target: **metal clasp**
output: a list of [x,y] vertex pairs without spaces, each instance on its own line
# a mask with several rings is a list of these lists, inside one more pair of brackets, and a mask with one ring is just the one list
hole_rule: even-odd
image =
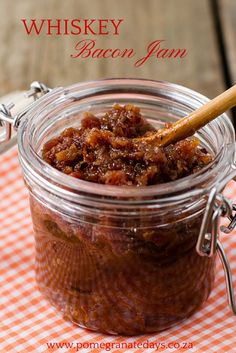
[[236,315],[236,303],[235,299],[232,275],[228,259],[221,243],[218,237],[219,220],[221,216],[226,217],[231,221],[227,226],[221,226],[220,228],[224,233],[229,234],[236,226],[236,205],[234,204],[228,199],[221,194],[221,192],[229,181],[232,180],[236,181],[236,170],[234,169],[225,179],[214,188],[210,192],[205,212],[201,226],[196,248],[196,250],[200,256],[206,256],[211,257],[217,252],[221,260],[224,269],[227,288],[228,299],[230,307],[234,315]]
[[222,217],[227,217],[231,221],[227,227],[223,226],[220,228],[223,232],[228,234],[235,228],[236,224],[236,205],[232,204],[232,202],[221,194],[221,192],[230,180],[235,180],[236,176],[236,170],[234,169],[224,180],[211,190],[206,207],[205,214],[204,214],[196,247],[198,254],[202,256],[206,256],[210,257],[213,256],[217,248],[217,244],[219,219],[222,215]]
[[[4,104],[0,104],[0,126],[4,127],[5,129],[5,135],[4,139],[1,139],[0,143],[6,142],[10,140],[12,135],[12,129],[17,129],[19,125],[21,119],[28,111],[29,110],[32,103],[27,105],[19,114],[14,115],[10,112],[15,106],[15,104],[16,103],[12,102],[8,105]],[[52,90],[42,83],[38,82],[39,81],[35,81],[31,83],[30,88],[24,95],[25,95],[26,99],[32,98],[33,96],[33,101],[37,100],[39,98],[47,93],[51,91]]]

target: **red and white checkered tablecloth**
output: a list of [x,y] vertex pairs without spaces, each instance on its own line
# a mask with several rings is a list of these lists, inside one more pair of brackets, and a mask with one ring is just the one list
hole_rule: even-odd
[[[138,353],[145,352],[149,353],[161,351],[168,352],[225,352],[229,353],[236,352],[236,318],[231,314],[227,301],[224,275],[219,258],[217,262],[217,266],[215,287],[209,299],[199,312],[183,323],[167,331],[155,334],[132,337],[112,336],[95,333],[75,326],[71,323],[64,320],[61,316],[47,301],[40,293],[35,282],[34,271],[34,240],[28,202],[28,194],[23,182],[17,156],[17,149],[13,148],[0,158],[0,295],[0,353],[31,352],[115,352],[119,353],[126,352]],[[230,261],[236,285],[236,233],[222,237],[223,243]],[[236,197],[236,186],[231,182],[226,191],[226,196]]]

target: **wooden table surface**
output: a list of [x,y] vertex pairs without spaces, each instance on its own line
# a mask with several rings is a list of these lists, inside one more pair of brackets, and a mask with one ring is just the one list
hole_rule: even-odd
[[[26,89],[32,80],[39,80],[52,87],[71,84],[79,81],[92,80],[104,77],[136,77],[170,81],[181,84],[196,90],[210,97],[217,95],[228,86],[236,81],[236,49],[235,45],[236,31],[236,0],[100,0],[42,0],[38,1],[26,0],[0,0],[0,7],[1,18],[0,25],[0,95],[19,89]],[[120,58],[115,60],[101,59],[72,59],[70,55],[79,39],[73,36],[65,36],[27,35],[21,22],[22,18],[30,19],[53,18],[81,18],[123,18],[124,22],[121,27],[119,36],[95,37],[100,47],[131,47],[142,56],[146,46],[154,40],[165,40],[166,46],[170,48],[187,48],[188,56],[182,59],[158,59],[152,58],[142,67],[136,68],[131,60],[124,60]]]

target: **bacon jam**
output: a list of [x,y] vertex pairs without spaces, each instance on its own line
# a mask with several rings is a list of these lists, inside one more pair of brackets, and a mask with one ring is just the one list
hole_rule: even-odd
[[163,147],[154,146],[144,142],[135,142],[134,138],[145,136],[152,133],[155,129],[142,117],[138,108],[132,105],[121,106],[116,104],[112,110],[108,112],[99,118],[90,113],[85,113],[80,128],[69,128],[65,130],[58,136],[52,139],[44,145],[43,152],[43,159],[51,165],[62,172],[77,178],[97,183],[116,185],[127,185],[146,186],[175,180],[194,173],[202,168],[211,161],[211,157],[206,150],[200,147],[198,139],[194,137],[177,142],[176,144]]
[[[41,290],[53,304],[63,313],[64,317],[83,327],[102,332],[116,334],[133,335],[163,330],[190,316],[205,302],[211,290],[214,279],[214,258],[200,257],[195,249],[203,214],[203,206],[198,201],[196,209],[186,207],[183,212],[173,209],[145,209],[135,216],[120,215],[119,211],[111,216],[101,210],[95,210],[83,212],[83,206],[76,217],[67,215],[31,196],[31,209],[36,241],[36,277]],[[142,117],[138,108],[131,105],[122,106],[116,105],[101,117],[86,112],[79,127],[67,129],[44,145],[42,153],[42,159],[58,170],[75,178],[95,183],[122,186],[134,185],[138,187],[169,182],[197,172],[211,162],[212,158],[200,145],[198,139],[193,137],[165,147],[150,146],[144,143],[138,144],[135,138],[151,134],[155,129]]]

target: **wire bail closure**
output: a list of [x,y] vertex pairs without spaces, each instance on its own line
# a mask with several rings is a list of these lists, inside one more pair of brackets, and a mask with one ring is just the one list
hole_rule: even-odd
[[26,99],[33,97],[34,101],[32,102],[28,105],[18,114],[14,116],[11,112],[11,110],[15,107],[15,103],[13,101],[9,104],[0,104],[0,126],[6,127],[5,128],[5,138],[0,141],[1,144],[10,140],[12,135],[12,130],[18,128],[21,118],[27,113],[31,106],[34,102],[35,101],[42,96],[51,91],[52,90],[42,83],[38,81],[33,81],[30,86],[30,89],[24,93]]
[[220,217],[227,217],[230,222],[227,226],[221,226],[220,230],[227,234],[234,230],[236,226],[236,205],[232,203],[229,199],[223,196],[221,192],[229,181],[233,180],[236,181],[236,169],[234,168],[230,174],[220,183],[215,187],[210,192],[206,208],[201,226],[196,248],[197,253],[202,256],[212,257],[217,251],[224,269],[229,305],[233,314],[236,315],[236,305],[232,275],[230,265],[223,247],[218,237],[219,221]]

